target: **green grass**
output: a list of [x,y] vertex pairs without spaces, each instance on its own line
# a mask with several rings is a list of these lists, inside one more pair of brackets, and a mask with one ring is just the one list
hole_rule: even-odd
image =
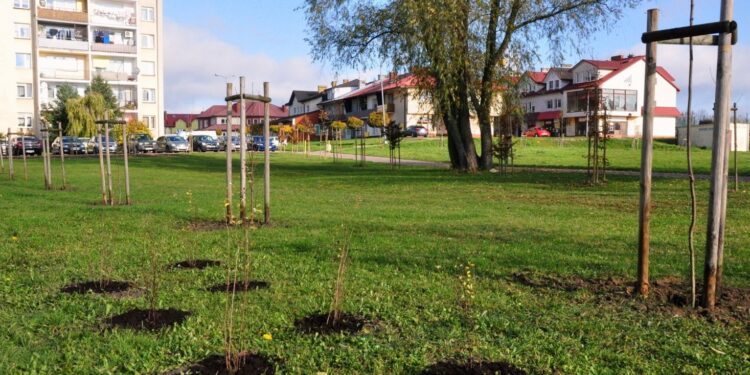
[[[588,145],[585,138],[577,137],[564,139],[561,144],[560,138],[537,138],[533,139],[517,138],[515,165],[527,167],[572,168],[586,168],[587,162]],[[421,160],[439,162],[449,162],[447,147],[447,139],[431,138],[407,138],[402,141],[401,154],[402,159]],[[686,148],[656,140],[654,150],[654,162],[653,171],[658,172],[672,172],[687,173]],[[640,170],[641,150],[630,140],[611,139],[607,150],[610,168],[620,170]],[[694,168],[696,173],[710,174],[711,150],[694,148]],[[368,139],[366,150],[367,155],[389,157],[388,147],[382,145],[380,139]],[[738,156],[739,171],[742,176],[750,176],[750,153],[740,152]],[[343,141],[345,153],[353,153],[353,140]],[[315,150],[323,149],[318,142],[312,142]],[[733,156],[730,156],[730,170],[733,170]]]
[[[473,337],[473,355],[484,360],[506,360],[532,373],[746,373],[750,346],[747,321],[731,324],[713,323],[701,318],[682,318],[636,309],[637,302],[601,305],[591,293],[535,289],[511,282],[513,272],[532,271],[544,274],[635,278],[638,180],[614,176],[606,187],[584,187],[583,176],[551,174],[459,175],[444,170],[409,168],[393,171],[386,165],[352,166],[352,162],[340,162],[278,153],[273,156],[273,226],[252,231],[254,278],[271,281],[271,289],[246,294],[248,313],[240,316],[243,347],[283,359],[282,373],[376,374],[417,373],[435,361],[467,355],[461,348]],[[65,162],[71,186],[67,191],[43,191],[39,160],[30,161],[30,181],[0,179],[0,323],[0,373],[159,373],[222,351],[222,312],[226,297],[202,290],[225,279],[225,267],[199,271],[163,271],[158,306],[186,309],[193,313],[184,325],[158,333],[139,333],[126,330],[101,331],[101,320],[134,307],[148,307],[144,297],[118,299],[97,295],[67,296],[57,291],[69,282],[99,278],[98,266],[103,249],[111,278],[135,281],[143,286],[148,276],[149,249],[155,247],[163,265],[186,258],[186,248],[196,243],[199,256],[228,262],[242,231],[230,230],[232,246],[227,248],[226,231],[188,232],[180,230],[190,218],[184,193],[191,190],[202,220],[220,220],[223,214],[224,175],[221,154],[131,159],[133,206],[103,207],[95,205],[99,197],[97,159],[76,159]],[[657,179],[654,184],[652,276],[686,275],[687,186],[684,181]],[[382,320],[380,331],[356,336],[308,336],[294,331],[293,320],[328,308],[337,266],[337,239],[343,227],[353,231],[344,308],[348,312]],[[729,196],[725,269],[727,285],[750,287],[750,197],[743,191]],[[460,264],[476,263],[477,293],[474,328],[464,326],[456,300]],[[702,250],[708,185],[699,181],[700,220],[697,248]],[[115,184],[122,186],[121,166],[115,166]],[[266,332],[273,334],[272,342],[261,339]],[[16,243],[9,238],[14,231],[20,236]]]

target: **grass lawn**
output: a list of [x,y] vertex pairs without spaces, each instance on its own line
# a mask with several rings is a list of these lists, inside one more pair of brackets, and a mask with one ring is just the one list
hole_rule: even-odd
[[[533,139],[517,138],[515,165],[531,167],[568,168],[586,168],[588,148],[586,138],[577,137],[565,139],[562,144],[559,138],[537,138]],[[401,154],[402,159],[422,160],[440,162],[449,162],[447,147],[447,138],[442,141],[438,138],[407,138],[402,141]],[[656,140],[654,150],[654,172],[687,172],[686,148]],[[616,139],[609,142],[607,151],[611,169],[640,170],[641,149],[633,147],[633,141]],[[710,174],[711,150],[694,148],[694,166],[696,173]],[[366,150],[367,155],[388,157],[389,153],[387,146],[382,146],[379,139],[368,139]],[[740,152],[737,157],[741,175],[750,175],[750,153]],[[353,140],[343,141],[345,153],[353,153]],[[318,142],[313,142],[313,149],[323,149]],[[730,156],[730,170],[733,171],[733,156]]]
[[[588,289],[572,291],[527,286],[514,281],[512,274],[525,271],[540,275],[635,279],[638,180],[614,176],[606,187],[585,187],[582,176],[561,174],[458,175],[446,170],[407,168],[392,172],[386,164],[355,168],[350,163],[278,153],[273,155],[273,226],[252,231],[253,278],[271,282],[271,288],[243,294],[247,311],[238,317],[243,348],[282,359],[281,373],[375,374],[418,373],[438,360],[472,358],[509,362],[531,373],[744,373],[750,362],[750,334],[747,317],[728,323],[641,309],[639,300],[607,303]],[[130,161],[134,206],[103,207],[95,204],[100,197],[97,159],[68,160],[65,167],[72,187],[66,191],[43,191],[40,161],[30,161],[30,181],[24,182],[21,163],[16,163],[18,181],[0,175],[0,303],[0,373],[161,373],[221,352],[225,295],[205,291],[206,287],[225,281],[226,267],[198,270],[166,270],[166,265],[186,258],[188,253],[230,263],[242,230],[225,231],[183,231],[191,216],[185,193],[191,191],[201,219],[219,221],[224,211],[224,162],[218,154],[187,156],[141,157]],[[71,282],[101,278],[100,263],[108,278],[133,281],[144,287],[149,277],[150,248],[158,250],[159,279],[158,307],[187,309],[193,313],[184,324],[155,334],[100,327],[106,317],[149,304],[144,296],[124,297],[61,294],[58,289]],[[652,232],[652,276],[686,276],[687,270],[686,234],[689,218],[688,196],[685,181],[655,180]],[[329,308],[337,266],[338,237],[346,230],[352,231],[344,311],[381,321],[376,331],[354,335],[310,336],[294,330],[294,320]],[[724,283],[736,287],[750,287],[750,196],[744,191],[729,196]],[[469,325],[458,303],[460,265],[475,263],[476,295]],[[701,276],[708,184],[699,181],[698,269]],[[115,165],[115,185],[122,186],[122,168]],[[534,150],[558,150],[542,141]],[[520,155],[535,155],[531,146],[519,149]]]

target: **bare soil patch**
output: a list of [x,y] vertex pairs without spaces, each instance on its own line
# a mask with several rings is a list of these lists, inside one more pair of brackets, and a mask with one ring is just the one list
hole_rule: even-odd
[[184,322],[191,313],[190,312],[174,309],[161,309],[152,311],[145,309],[134,309],[107,319],[105,323],[108,327],[112,328],[117,327],[131,329],[138,331],[155,331]]
[[346,313],[342,313],[339,320],[334,324],[328,321],[329,313],[323,313],[308,316],[296,320],[294,325],[297,330],[304,333],[316,333],[324,335],[328,334],[339,333],[354,334],[370,332],[377,328],[378,322],[369,320],[363,317]]
[[100,280],[93,281],[86,281],[68,285],[60,289],[60,292],[68,294],[84,294],[88,293],[103,294],[113,294],[115,295],[124,293],[133,287],[133,283],[126,281]]
[[459,363],[445,361],[447,362],[439,362],[430,366],[420,374],[425,375],[486,375],[527,375],[525,371],[507,362],[477,362]]
[[231,373],[227,370],[225,356],[221,355],[212,355],[198,362],[179,369],[164,373],[163,375],[198,374],[203,375],[227,375],[232,374],[237,375],[266,375],[275,374],[275,365],[279,361],[258,353],[241,353],[239,360],[239,367],[238,371]]
[[236,292],[244,292],[258,290],[262,289],[266,289],[270,287],[270,283],[265,281],[259,280],[240,280],[233,284],[229,284],[225,283],[217,284],[208,288],[208,291],[215,292],[225,292],[230,293],[234,290]]
[[197,269],[201,270],[209,267],[213,267],[220,266],[222,263],[219,261],[203,259],[199,259],[195,260],[186,260],[174,263],[169,266],[169,268],[174,269]]
[[[727,323],[740,322],[747,322],[750,317],[750,289],[723,286],[721,295],[717,300],[716,308],[712,311],[700,307],[692,308],[690,304],[690,286],[687,281],[675,276],[670,276],[656,279],[651,282],[650,295],[647,299],[636,298],[635,287],[635,281],[619,278],[593,279],[576,276],[550,276],[527,273],[517,273],[510,277],[512,281],[529,287],[559,290],[569,292],[584,290],[592,293],[603,303],[621,304],[627,301],[633,302],[632,306],[639,310],[660,312],[674,316],[695,316],[704,317],[709,320]],[[697,289],[697,301],[701,300],[702,285],[698,284]]]

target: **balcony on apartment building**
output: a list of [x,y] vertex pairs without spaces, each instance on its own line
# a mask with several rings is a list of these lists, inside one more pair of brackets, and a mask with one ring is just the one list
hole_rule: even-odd
[[102,28],[98,27],[92,29],[92,33],[94,41],[91,47],[92,51],[111,53],[126,53],[133,54],[137,53],[137,49],[135,39],[135,32],[131,30],[119,30],[108,28]]
[[77,23],[88,23],[88,17],[86,0],[39,0],[38,15],[39,19],[53,20]]
[[138,109],[137,90],[128,87],[120,86],[112,86],[113,93],[117,99],[118,106],[124,111],[137,111]]
[[65,54],[46,54],[40,54],[39,61],[39,69],[40,77],[44,79],[73,80],[88,80],[89,76],[87,72],[87,60],[85,57]]
[[90,4],[91,20],[92,25],[93,24],[136,28],[136,10],[134,1],[92,0]]
[[46,49],[74,50],[83,51],[88,51],[87,27],[78,25],[68,25],[40,22],[38,28],[38,40],[39,48]]

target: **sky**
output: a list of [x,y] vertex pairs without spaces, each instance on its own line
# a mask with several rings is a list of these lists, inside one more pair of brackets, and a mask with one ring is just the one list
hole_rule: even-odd
[[[225,81],[230,80],[237,85],[239,75],[247,76],[247,92],[261,93],[263,80],[270,82],[270,93],[274,103],[279,105],[287,102],[292,90],[315,90],[318,85],[328,85],[334,80],[361,78],[371,80],[380,72],[334,71],[329,63],[311,61],[309,44],[305,41],[307,28],[303,11],[298,9],[304,2],[300,0],[164,0],[165,58],[165,107],[169,113],[196,113],[214,104],[220,104],[225,92]],[[646,26],[646,11],[651,8],[661,9],[659,28],[664,29],[689,25],[689,0],[645,0],[638,8],[625,10],[622,18],[613,24],[611,29],[591,36],[585,43],[581,55],[574,52],[566,54],[566,62],[573,64],[584,58],[606,59],[617,54],[644,54],[645,48],[639,39]],[[750,25],[750,0],[735,0],[735,19],[740,26],[739,41],[734,49],[733,99],[739,107],[739,115],[745,117],[750,111],[750,75],[742,69],[750,60],[750,44],[743,26]],[[717,51],[715,47],[695,47],[694,87],[693,105],[697,112],[710,113],[714,99]],[[688,48],[684,46],[659,46],[657,57],[659,65],[664,66],[676,79],[681,90],[678,96],[678,108],[686,109],[688,75]],[[696,0],[696,23],[718,22],[720,0]],[[551,61],[541,60],[535,65],[539,67],[551,66]]]

